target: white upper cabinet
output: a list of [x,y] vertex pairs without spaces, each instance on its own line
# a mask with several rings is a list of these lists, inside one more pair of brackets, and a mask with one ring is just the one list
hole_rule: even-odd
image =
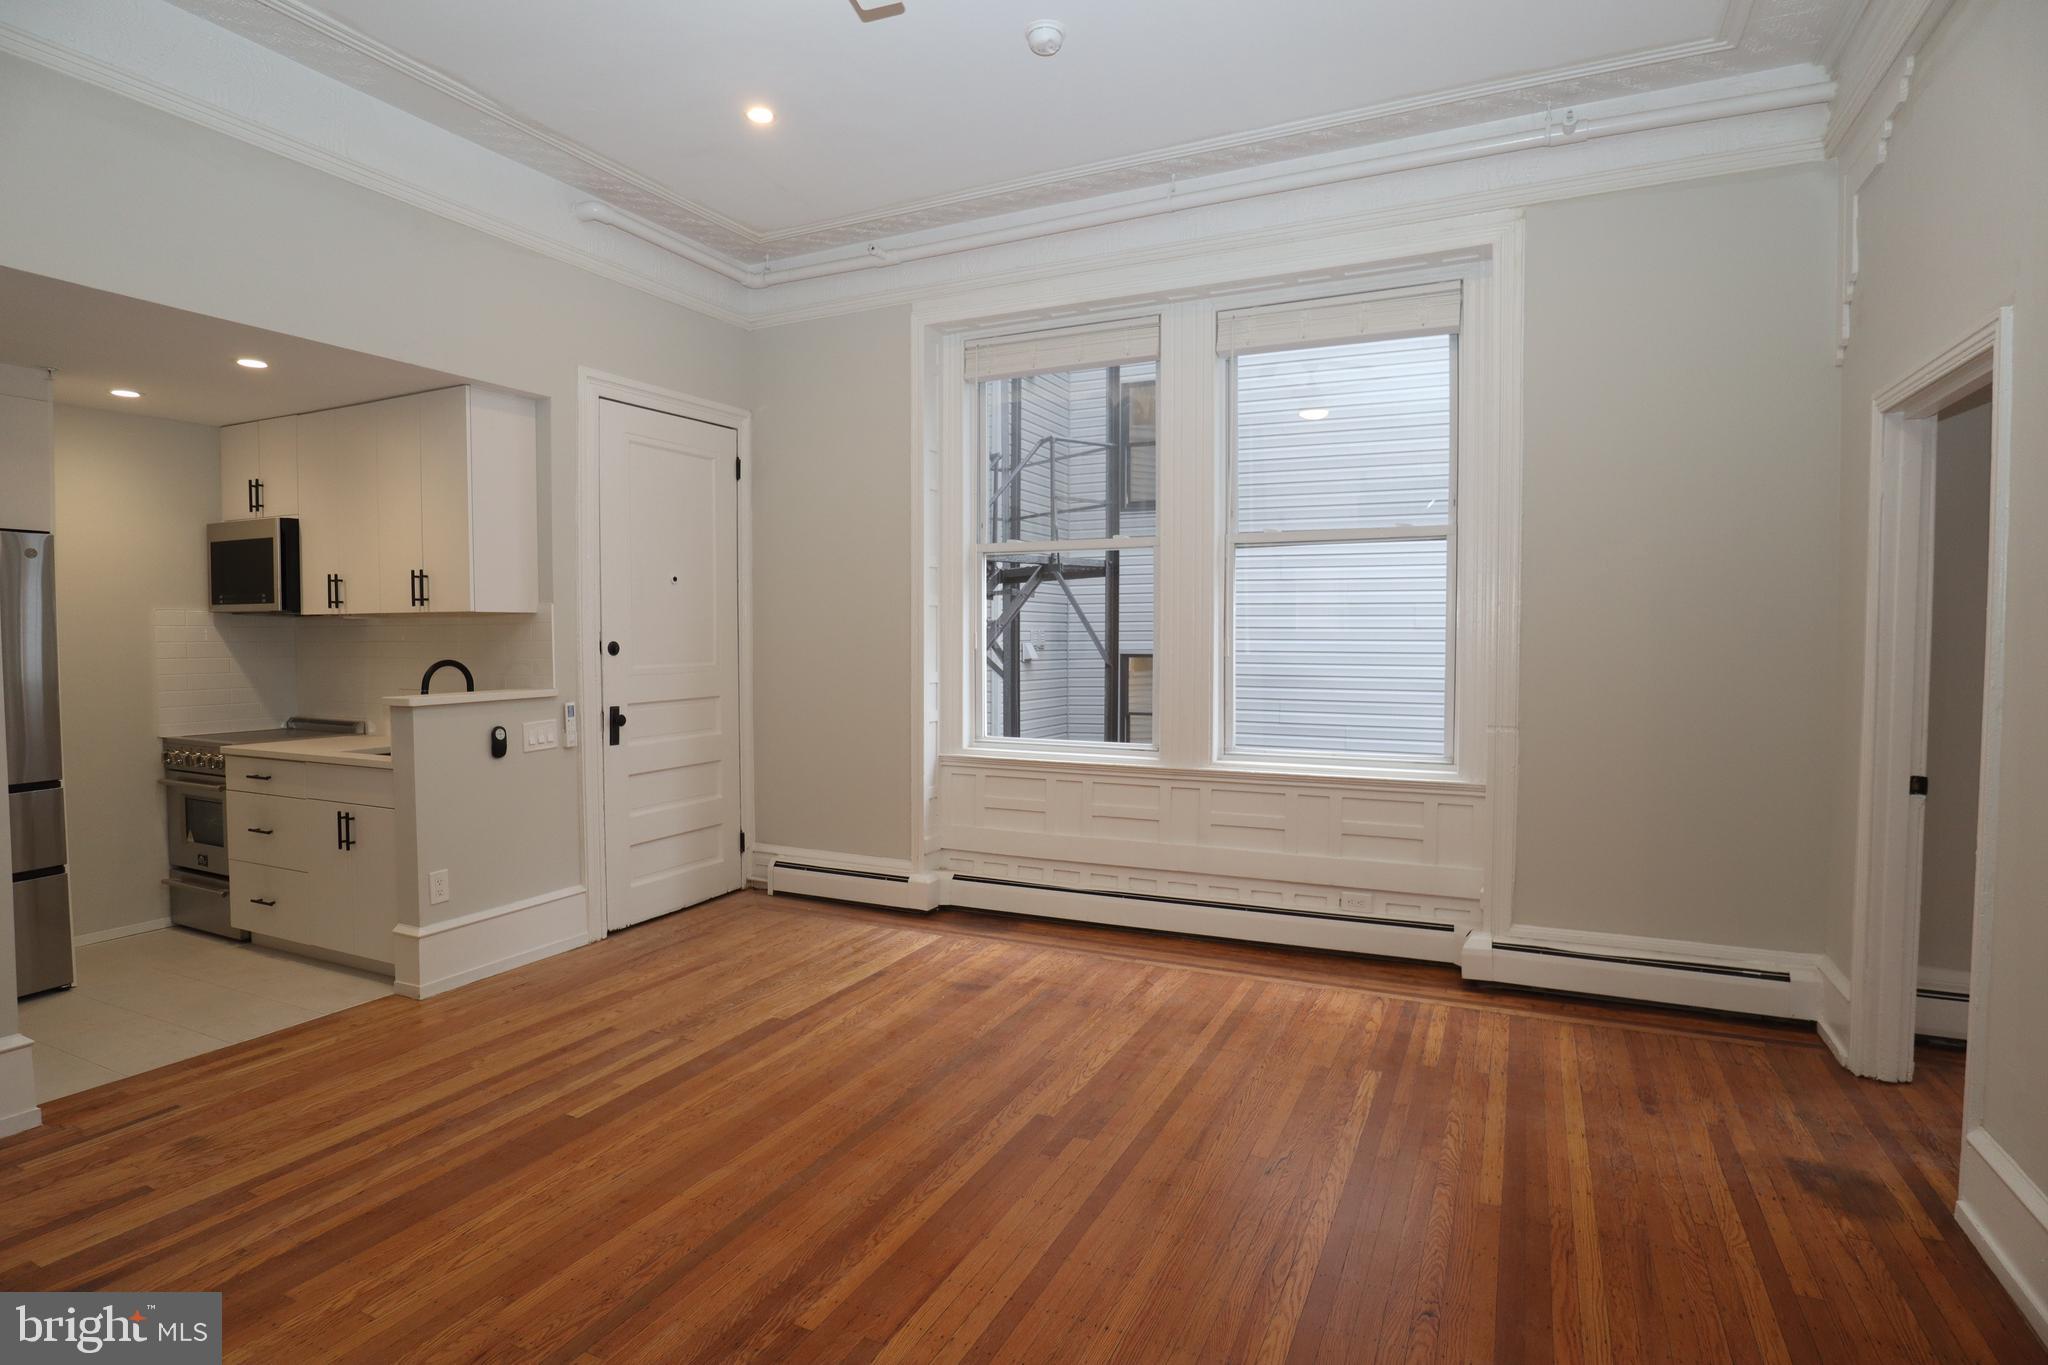
[[375,481],[364,462],[364,452],[372,447],[374,405],[361,405],[303,415],[299,420],[299,465],[301,612],[307,615],[363,614],[381,610],[377,597],[378,548],[375,535],[364,530],[375,526]]
[[285,416],[221,429],[221,514],[223,520],[243,520],[269,516],[294,516],[299,511],[299,416]]
[[[264,445],[244,434],[267,423],[225,428],[222,433],[222,479],[225,510],[229,518],[295,514],[300,520],[302,613],[307,614],[524,613],[538,611],[536,416],[532,400],[469,385],[292,418],[291,514],[281,510],[276,483],[263,482]],[[252,498],[264,511],[247,510]]]

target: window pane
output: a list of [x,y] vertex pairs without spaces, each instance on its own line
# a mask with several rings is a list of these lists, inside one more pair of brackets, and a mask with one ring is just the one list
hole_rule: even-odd
[[1125,739],[1134,743],[1151,743],[1153,739],[1153,656],[1145,653],[1127,652],[1123,656],[1125,678],[1123,699]]
[[1243,546],[1235,552],[1235,741],[1237,748],[1439,759],[1446,758],[1448,562],[1445,540]]
[[1158,363],[1146,360],[1124,365],[987,381],[980,385],[984,476],[983,511],[985,538],[992,543],[1038,542],[1156,534],[1156,447],[1153,443],[1153,387]]
[[1448,521],[1451,486],[1452,400],[1452,338],[1441,335],[1241,356],[1235,360],[1236,452],[1236,526],[1241,531],[1350,529]]
[[[986,733],[991,737],[1120,742],[1128,706],[1128,656],[1153,652],[1154,555],[1147,551],[989,556],[983,562],[985,641]],[[1150,671],[1146,669],[1143,710],[1150,711]],[[1133,735],[1130,743],[1150,742]]]

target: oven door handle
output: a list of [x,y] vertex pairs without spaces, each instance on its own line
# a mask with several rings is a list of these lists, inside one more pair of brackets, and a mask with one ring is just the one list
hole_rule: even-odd
[[199,779],[178,779],[163,777],[158,779],[160,785],[169,790],[211,797],[224,796],[226,791],[225,781],[214,783]]

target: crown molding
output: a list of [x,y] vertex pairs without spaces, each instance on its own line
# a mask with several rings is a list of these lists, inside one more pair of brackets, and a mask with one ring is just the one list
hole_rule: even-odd
[[740,327],[750,326],[750,313],[740,303],[745,294],[707,273],[668,258],[650,257],[645,267],[589,249],[567,233],[548,230],[558,223],[567,228],[571,221],[565,214],[527,215],[535,221],[521,222],[511,213],[494,212],[434,188],[431,177],[346,154],[98,56],[0,20],[0,51],[329,175],[598,276]]
[[[1384,148],[1360,156],[1316,159],[1307,173],[1284,167],[1217,179],[1228,193],[1159,204],[1135,220],[1047,219],[997,243],[956,246],[947,254],[849,274],[810,275],[756,287],[576,218],[576,191],[281,56],[153,0],[128,0],[113,22],[95,27],[76,20],[81,11],[47,7],[43,34],[0,22],[0,50],[483,233],[733,325],[754,329],[938,297],[970,284],[1046,279],[1115,261],[1165,260],[1221,242],[1276,243],[1335,230],[1411,223],[1644,186],[1820,160],[1827,85],[1795,84],[1813,73],[1780,72],[1745,78],[1751,93],[1730,98],[1726,81],[1704,89],[1715,98],[1670,104],[1668,92],[1590,105],[1580,112],[1613,128],[1649,127],[1578,144],[1557,114],[1537,125],[1536,147],[1525,128],[1501,143],[1526,148],[1440,163]],[[231,93],[220,79],[225,70],[239,77]]]
[[[1838,53],[1831,54],[1829,65],[1835,74],[1838,89],[1825,138],[1828,155],[1838,156],[1888,86],[1887,78],[1910,48],[1916,48],[1949,8],[1953,0],[1867,0],[1860,13],[1846,31]],[[1886,118],[1899,101],[1895,99],[1877,118]]]
[[1824,161],[1819,113],[1809,118],[1784,115],[1735,120],[1735,128],[1693,127],[1552,151],[1538,149],[1399,174],[1402,192],[1391,192],[1380,182],[1344,184],[1325,192],[1295,191],[1255,205],[1239,203],[1183,212],[1155,225],[1160,241],[1138,242],[1113,226],[985,250],[931,262],[770,288],[752,295],[754,328],[787,325],[889,306],[912,305],[974,289],[1059,283],[1082,273],[1162,265],[1235,247],[1277,249],[1323,237],[1522,210],[1541,203]]
[[[1755,73],[1786,64],[1771,54],[1786,42],[1809,42],[1828,11],[1786,0],[1728,0],[1714,32],[1701,37],[1115,159],[775,230],[758,229],[722,214],[501,105],[473,88],[320,12],[304,0],[169,0],[194,15],[415,114],[577,189],[635,223],[623,229],[654,242],[661,233],[685,244],[677,254],[748,288],[794,261],[889,240],[955,229],[1022,212],[1058,213],[1082,202],[1465,128],[1550,108],[1615,99],[1651,89],[1642,72],[1663,67],[1660,89]],[[1841,47],[1841,33],[1832,33],[1827,46]]]
[[1852,339],[1860,279],[1861,196],[1865,185],[1887,160],[1897,112],[1911,97],[1919,50],[1953,5],[1953,0],[1872,0],[1849,35],[1841,61],[1855,87],[1838,94],[1831,113],[1825,149],[1840,164],[1836,365],[1844,365]]

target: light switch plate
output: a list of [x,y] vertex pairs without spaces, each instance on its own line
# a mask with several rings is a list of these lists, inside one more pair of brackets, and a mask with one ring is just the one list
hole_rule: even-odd
[[529,721],[524,724],[524,748],[526,753],[555,748],[558,743],[558,722],[551,718],[546,720]]
[[430,872],[429,900],[433,904],[447,903],[451,898],[449,870],[443,869]]

